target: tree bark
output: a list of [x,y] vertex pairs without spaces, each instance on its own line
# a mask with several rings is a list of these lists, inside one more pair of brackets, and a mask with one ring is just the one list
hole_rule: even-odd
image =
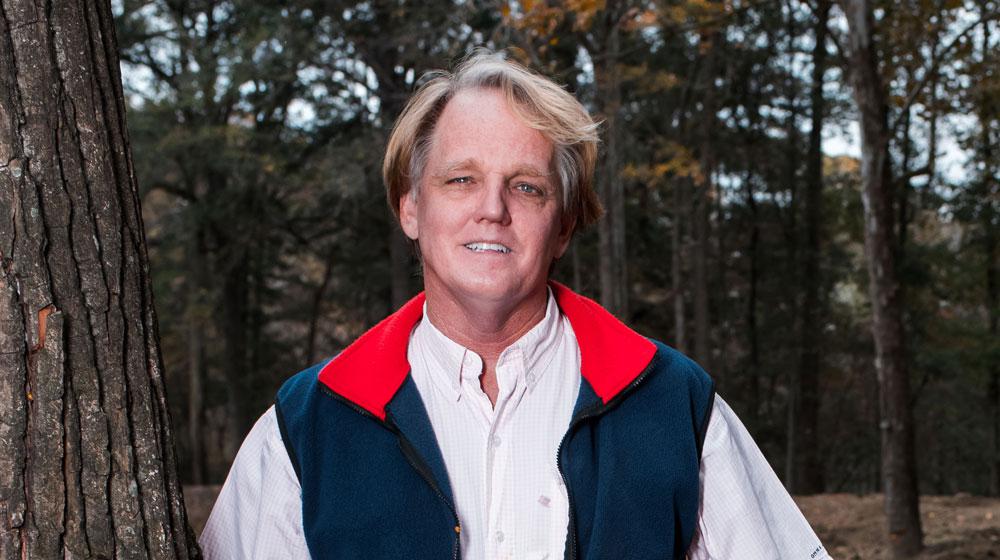
[[628,316],[628,287],[626,259],[624,186],[620,175],[621,165],[620,142],[621,133],[618,116],[621,107],[620,46],[619,3],[610,3],[606,12],[606,49],[601,53],[592,53],[603,59],[595,65],[598,98],[605,127],[605,135],[598,188],[607,212],[598,225],[601,296],[601,303],[608,310],[623,320]]
[[874,39],[872,8],[867,0],[843,0],[848,26],[850,78],[854,99],[860,113],[862,198],[864,209],[865,254],[869,273],[869,290],[873,314],[872,327],[876,353],[875,364],[879,384],[882,473],[890,544],[893,558],[907,558],[916,555],[922,548],[922,534],[919,510],[914,441],[914,432],[902,318],[902,297],[897,277],[894,250],[894,222],[892,180],[888,147],[889,140],[887,95],[879,71]]
[[804,205],[805,223],[805,245],[802,255],[802,306],[800,310],[801,332],[801,345],[798,368],[799,391],[795,400],[797,425],[795,431],[797,441],[794,447],[798,452],[793,463],[794,473],[791,479],[795,484],[788,489],[797,493],[812,494],[824,492],[823,467],[820,454],[818,425],[821,327],[822,312],[820,267],[823,176],[822,130],[826,103],[823,93],[828,56],[827,49],[827,24],[830,8],[830,0],[818,0],[814,30],[813,69],[810,95],[811,125],[806,162],[806,188]]
[[0,1],[0,450],[0,558],[188,558],[200,556],[188,525],[178,475],[168,412],[137,186],[129,150],[113,20],[108,2],[87,3],[70,0],[46,4],[25,0]]

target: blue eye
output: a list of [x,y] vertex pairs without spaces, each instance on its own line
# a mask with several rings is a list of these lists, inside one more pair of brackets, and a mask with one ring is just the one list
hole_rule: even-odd
[[517,190],[526,194],[538,195],[542,194],[542,190],[532,184],[526,183],[518,183],[515,187]]
[[468,176],[461,176],[463,177],[458,177],[446,180],[446,184],[467,184],[472,182],[472,178]]

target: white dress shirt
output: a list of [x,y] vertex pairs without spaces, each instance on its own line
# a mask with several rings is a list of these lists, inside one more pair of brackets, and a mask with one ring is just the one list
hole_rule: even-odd
[[[499,391],[494,407],[479,385],[483,362],[478,355],[447,338],[425,316],[412,331],[408,349],[411,374],[426,407],[445,463],[460,523],[462,558],[470,560],[556,560],[563,557],[570,504],[556,464],[556,451],[568,427],[581,382],[579,351],[572,328],[550,294],[545,319],[500,354],[496,368]],[[820,560],[829,556],[733,411],[717,396],[703,447],[700,475],[702,495],[697,533],[687,556],[693,560],[738,558]],[[302,528],[300,486],[280,436],[273,406],[258,421],[242,445],[199,541],[207,560],[238,559],[309,559]]]

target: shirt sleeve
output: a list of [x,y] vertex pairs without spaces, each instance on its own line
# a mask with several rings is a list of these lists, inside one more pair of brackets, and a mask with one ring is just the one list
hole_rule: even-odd
[[261,560],[270,559],[305,560],[310,558],[303,532],[301,507],[300,486],[282,441],[273,405],[258,420],[244,441],[235,459],[199,540],[205,560]]
[[709,422],[703,449],[700,476],[702,497],[698,525],[694,541],[688,552],[689,560],[708,560],[742,558],[785,560],[818,560],[830,558],[813,530],[781,483],[746,429],[730,407],[717,395]]

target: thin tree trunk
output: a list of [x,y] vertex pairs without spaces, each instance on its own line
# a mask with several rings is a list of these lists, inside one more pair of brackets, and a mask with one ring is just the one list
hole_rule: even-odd
[[625,319],[628,313],[628,286],[626,260],[624,187],[620,174],[621,165],[619,112],[621,104],[620,70],[619,66],[620,34],[617,9],[609,6],[607,13],[607,49],[599,55],[604,58],[597,66],[597,82],[605,128],[605,138],[599,185],[600,193],[607,210],[606,217],[598,224],[600,262],[601,302],[604,307],[620,318]]
[[[995,341],[1000,340],[1000,264],[1000,257],[997,253],[997,236],[994,224],[985,224],[988,229],[986,244],[986,304],[989,315],[989,326],[990,340]],[[1000,363],[993,359],[989,367],[989,383],[987,393],[989,399],[990,425],[992,435],[991,442],[992,457],[990,461],[990,493],[994,496],[1000,496]]]
[[703,127],[701,132],[702,138],[700,153],[700,166],[703,180],[694,188],[694,235],[695,249],[693,257],[694,310],[694,357],[707,371],[712,371],[708,285],[708,257],[710,250],[709,200],[715,164],[713,138],[713,132],[715,124],[715,65],[718,48],[714,43],[720,38],[717,32],[702,36],[702,42],[709,50],[701,82],[704,89],[703,98],[704,108],[702,116]]
[[249,283],[246,257],[232,254],[232,262],[226,263],[226,270],[224,274],[221,307],[221,327],[223,331],[225,359],[223,368],[226,390],[226,421],[223,453],[228,463],[234,459],[242,441],[249,429],[250,418],[245,409],[245,387],[252,372],[249,368],[249,355],[247,342]]
[[687,185],[687,179],[680,178],[674,182],[673,195],[673,213],[671,229],[672,260],[671,277],[674,313],[674,344],[680,352],[687,353],[687,348],[685,308],[685,293],[683,281],[684,243],[681,218],[686,212],[684,191]]
[[187,306],[186,319],[188,323],[188,381],[189,391],[187,407],[189,456],[192,484],[203,484],[205,479],[205,457],[203,440],[204,390],[206,365],[205,356],[205,344],[207,316],[209,305],[205,300],[209,278],[201,230],[197,224],[192,224],[192,231],[188,246]]
[[410,269],[410,249],[408,240],[402,232],[394,219],[389,221],[390,274],[391,310],[399,309],[413,296],[409,281]]
[[[324,274],[321,283],[314,292],[311,311],[307,338],[306,359],[306,364],[313,364],[317,361],[316,350],[316,343],[318,335],[318,326],[320,318],[322,315],[322,303],[326,295],[326,292],[332,279],[332,275],[334,262],[334,251],[332,248],[326,258],[326,262],[324,268]],[[402,304],[393,307],[397,310]],[[393,296],[395,303],[395,290]]]
[[42,4],[26,1],[0,1],[0,450],[0,512],[0,558],[191,558],[200,555],[186,518],[173,445],[137,186],[128,145],[113,19],[109,3],[64,1]]
[[[749,343],[749,362],[747,368],[748,397],[750,414],[748,420],[749,426],[755,426],[760,408],[760,356],[757,308],[758,308],[759,256],[758,251],[760,232],[758,217],[758,208],[756,202],[751,173],[748,172],[744,178],[746,191],[747,205],[750,211],[751,229],[747,253],[750,260],[749,281],[749,290],[746,306],[747,335]],[[790,449],[789,456],[793,455]]]
[[[905,258],[905,254],[908,235],[908,226],[911,218],[910,199],[910,192],[913,187],[908,175],[911,167],[912,152],[911,139],[911,126],[912,108],[907,108],[902,117],[902,136],[901,143],[902,159],[899,171],[901,178],[899,188],[895,190],[896,198],[897,225],[896,244],[896,255],[897,263],[902,263]],[[910,79],[906,79],[908,91]]]
[[[988,331],[992,341],[1000,340],[1000,271],[997,264],[1000,259],[998,252],[998,241],[994,225],[989,223],[985,225],[988,229],[985,251],[987,260],[986,283],[987,287]],[[995,359],[989,367],[988,390],[988,408],[991,420],[990,493],[995,496],[1000,495],[1000,366]]]
[[188,419],[189,459],[191,467],[191,484],[203,484],[205,480],[205,464],[202,420],[204,412],[204,343],[205,331],[203,325],[200,321],[191,325],[188,336],[189,364],[188,372],[189,376]]
[[708,292],[707,254],[709,250],[708,235],[709,223],[708,210],[707,189],[705,185],[695,185],[694,192],[696,197],[693,216],[694,238],[693,273],[692,281],[693,285],[694,329],[694,357],[703,367],[711,371],[710,360],[710,338]]
[[[991,137],[990,127],[986,125],[991,117],[987,109],[983,108],[980,113],[981,136],[979,140],[981,148],[981,160],[986,166],[981,177],[984,182],[983,210],[981,214],[981,222],[985,231],[984,250],[987,265],[985,278],[987,298],[988,328],[991,342],[1000,340],[1000,238],[995,205],[990,202],[998,200],[1000,188],[991,178],[996,176],[995,157],[994,148],[996,140]],[[996,496],[1000,495],[1000,362],[993,360],[989,365],[987,393],[988,401],[987,409],[990,417],[991,449],[989,484],[991,495]],[[984,26],[981,42],[981,61],[986,64],[991,52],[992,35],[990,26]],[[932,177],[934,167],[931,163]]]
[[869,274],[869,289],[873,315],[872,327],[876,353],[876,369],[880,390],[880,421],[882,468],[890,547],[895,558],[914,557],[922,548],[922,533],[920,520],[914,442],[914,432],[902,319],[902,297],[896,273],[894,242],[892,180],[888,150],[889,138],[886,95],[879,72],[875,46],[872,10],[867,0],[843,0],[848,23],[850,78],[855,101],[859,109],[862,151],[861,171],[862,195],[865,217],[865,251]]
[[819,432],[818,426],[821,326],[821,296],[820,259],[821,251],[823,171],[822,132],[826,102],[823,93],[827,63],[827,21],[830,9],[830,0],[818,0],[814,30],[813,70],[810,96],[811,122],[806,163],[805,222],[805,245],[802,255],[802,277],[803,295],[800,313],[801,331],[801,344],[798,368],[799,388],[796,401],[797,425],[795,429],[797,457],[794,463],[794,486],[788,490],[804,494],[820,493],[824,490],[823,467],[820,455]]

